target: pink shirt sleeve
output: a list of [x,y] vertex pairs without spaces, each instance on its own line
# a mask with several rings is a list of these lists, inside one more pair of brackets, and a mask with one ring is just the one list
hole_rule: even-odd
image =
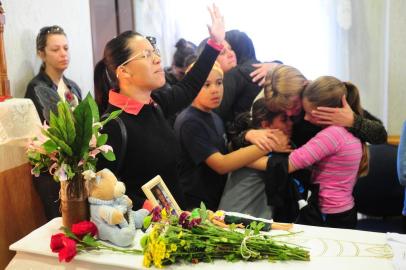
[[326,157],[337,152],[341,143],[342,136],[337,136],[339,131],[339,127],[331,126],[322,130],[314,137],[301,147],[293,151],[289,156],[289,160],[296,169],[302,169],[314,164]]
[[219,44],[215,42],[215,41],[210,38],[209,38],[207,42],[207,44],[218,51],[220,51],[221,52],[224,47],[222,44]]

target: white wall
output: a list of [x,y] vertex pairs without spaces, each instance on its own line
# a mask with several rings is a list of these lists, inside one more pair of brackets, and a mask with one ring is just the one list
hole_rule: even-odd
[[89,1],[83,0],[67,0],[63,1],[47,0],[36,1],[28,0],[6,0],[2,3],[6,13],[5,38],[5,46],[9,80],[10,80],[11,94],[16,97],[23,97],[28,83],[38,71],[41,64],[40,59],[36,56],[35,41],[36,36],[42,26],[56,25],[63,27],[68,37],[70,49],[71,59],[70,65],[65,74],[69,78],[75,81],[81,88],[84,95],[89,91],[93,92],[93,71],[92,48]]
[[388,78],[388,123],[387,127],[390,134],[400,134],[402,125],[406,118],[406,15],[406,1],[402,0],[389,0],[390,5],[389,36],[389,44],[388,48],[389,58],[389,63],[388,67],[389,71]]

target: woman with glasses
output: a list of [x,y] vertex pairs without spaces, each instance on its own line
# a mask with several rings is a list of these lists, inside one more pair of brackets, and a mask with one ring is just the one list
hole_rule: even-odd
[[[67,102],[72,106],[76,106],[81,99],[81,90],[77,84],[64,76],[64,72],[67,68],[69,64],[69,48],[67,38],[63,29],[59,26],[54,26],[42,27],[36,39],[36,45],[37,53],[43,62],[37,75],[28,84],[25,96],[33,101],[42,122],[45,120],[49,122],[50,111],[57,112],[57,103],[62,100]],[[56,217],[60,216],[59,205],[59,191],[60,187],[50,174],[44,173],[37,177],[35,177],[33,182],[43,204],[46,218],[50,220]]]
[[72,106],[75,107],[81,99],[81,90],[77,84],[64,76],[64,72],[68,67],[70,58],[69,51],[69,47],[66,35],[63,29],[59,26],[54,25],[42,28],[36,38],[36,45],[37,53],[43,62],[38,73],[28,84],[25,97],[32,99],[42,122],[45,120],[49,121],[49,114],[51,110],[55,112],[57,102],[61,100],[66,101]]
[[[145,196],[140,187],[158,174],[162,177],[173,195],[181,207],[183,206],[183,193],[178,182],[177,164],[179,152],[179,146],[174,133],[164,117],[176,113],[190,104],[201,89],[221,49],[225,34],[223,18],[215,5],[209,9],[213,23],[209,29],[211,38],[193,68],[182,81],[175,85],[171,89],[160,91],[152,91],[163,86],[165,82],[165,76],[159,55],[151,41],[139,34],[131,31],[124,32],[108,42],[104,51],[104,58],[96,65],[94,75],[96,100],[103,111],[107,106],[107,113],[121,108],[120,121],[110,121],[104,128],[103,132],[109,135],[107,143],[113,147],[117,160],[112,163],[102,158],[98,162],[98,168],[109,168],[126,183],[127,193],[132,200],[135,208],[140,208],[145,201]],[[122,150],[123,141],[122,130],[120,123],[124,124],[127,135],[126,148]]]

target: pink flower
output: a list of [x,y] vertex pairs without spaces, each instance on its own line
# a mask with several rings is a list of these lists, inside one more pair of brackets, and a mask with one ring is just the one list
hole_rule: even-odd
[[106,153],[110,151],[113,151],[113,148],[111,146],[107,145],[103,145],[97,148],[102,152]]
[[40,174],[38,172],[34,172],[34,169],[37,167],[33,167],[31,170],[31,174],[35,176],[35,177],[39,177]]
[[95,158],[95,156],[101,152],[106,153],[110,151],[113,151],[112,147],[108,145],[103,145],[89,152],[89,157]]
[[66,181],[68,179],[67,176],[66,169],[67,165],[66,164],[62,164],[54,173],[59,181]]
[[55,171],[57,167],[57,163],[53,163],[49,168],[49,173],[52,175],[56,174],[55,173]]
[[95,158],[96,155],[100,153],[100,150],[97,148],[89,152],[89,157]]
[[97,146],[97,140],[95,135],[93,134],[89,143],[89,147],[94,148]]

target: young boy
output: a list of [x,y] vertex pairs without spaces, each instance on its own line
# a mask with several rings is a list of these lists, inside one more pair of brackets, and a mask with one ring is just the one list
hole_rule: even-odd
[[223,72],[218,63],[215,63],[203,87],[191,105],[182,112],[177,118],[174,126],[175,132],[181,144],[180,177],[181,186],[184,192],[186,204],[188,208],[199,207],[201,202],[204,202],[207,208],[213,210],[217,210],[227,177],[227,173],[245,166],[251,163],[266,154],[254,145],[242,148],[229,154],[226,147],[227,141],[223,123],[219,116],[212,111],[220,105],[223,94]]

